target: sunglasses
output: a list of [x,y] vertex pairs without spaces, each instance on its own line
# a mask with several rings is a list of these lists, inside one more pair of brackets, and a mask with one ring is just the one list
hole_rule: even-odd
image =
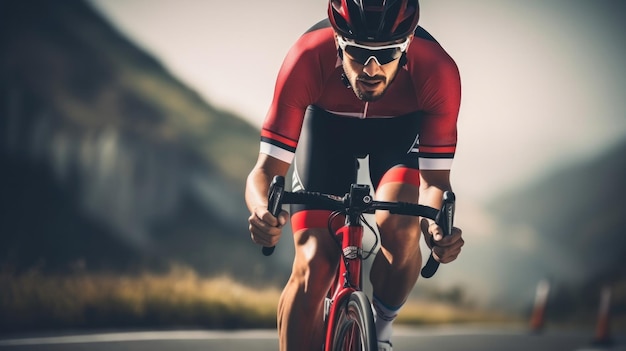
[[371,59],[374,59],[378,65],[384,65],[400,58],[402,54],[407,48],[411,38],[407,38],[404,42],[381,46],[369,46],[356,43],[352,41],[348,41],[341,36],[337,36],[338,44],[341,50],[345,51],[353,60],[363,65],[367,65]]

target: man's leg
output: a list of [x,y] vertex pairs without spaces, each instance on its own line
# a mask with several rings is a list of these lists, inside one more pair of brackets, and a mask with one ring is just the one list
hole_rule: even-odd
[[336,244],[326,229],[303,229],[294,233],[295,255],[291,276],[284,289],[279,302],[278,311],[278,324],[280,351],[320,350],[324,341],[323,318],[323,307],[324,299],[332,281],[339,259],[339,251]]
[[[381,248],[376,257],[371,268],[370,277],[373,286],[374,304],[380,318],[377,319],[377,333],[380,341],[388,341],[391,337],[391,324],[401,306],[403,305],[415,284],[418,278],[422,261],[419,244],[420,236],[419,221],[418,217],[393,215],[386,211],[380,211],[375,215],[381,236]],[[416,185],[395,182],[381,184],[376,193],[377,200],[388,201],[417,202],[419,189]]]

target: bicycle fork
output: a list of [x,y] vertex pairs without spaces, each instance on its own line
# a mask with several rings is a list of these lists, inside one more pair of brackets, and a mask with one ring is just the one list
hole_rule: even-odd
[[326,327],[326,346],[328,347],[332,344],[334,327],[332,325],[340,312],[339,307],[344,298],[349,297],[353,292],[362,290],[362,274],[362,251],[363,227],[359,225],[351,225],[340,228],[336,234],[341,243],[342,251],[342,259],[337,270],[336,277],[325,300],[324,307],[324,319]]

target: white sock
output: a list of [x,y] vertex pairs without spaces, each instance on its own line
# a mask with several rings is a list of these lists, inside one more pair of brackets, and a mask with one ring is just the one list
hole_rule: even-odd
[[398,314],[398,312],[402,306],[394,307],[387,306],[382,302],[375,296],[373,298],[373,306],[376,313],[375,324],[376,328],[377,338],[380,341],[388,342],[391,340],[392,332],[392,324]]

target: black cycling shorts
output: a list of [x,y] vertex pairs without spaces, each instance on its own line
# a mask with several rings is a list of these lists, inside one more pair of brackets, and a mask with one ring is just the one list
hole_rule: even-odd
[[[306,112],[294,162],[292,191],[302,190],[321,192],[342,196],[349,191],[350,184],[355,182],[358,169],[356,158],[363,158],[369,154],[370,178],[375,191],[382,183],[398,181],[419,186],[418,154],[411,152],[416,143],[419,129],[420,114],[416,113],[390,118],[367,118],[347,117],[331,113],[315,106],[309,106]],[[308,205],[291,205],[292,225],[294,232],[302,228],[327,227],[327,212]],[[297,218],[292,217],[297,214]]]

